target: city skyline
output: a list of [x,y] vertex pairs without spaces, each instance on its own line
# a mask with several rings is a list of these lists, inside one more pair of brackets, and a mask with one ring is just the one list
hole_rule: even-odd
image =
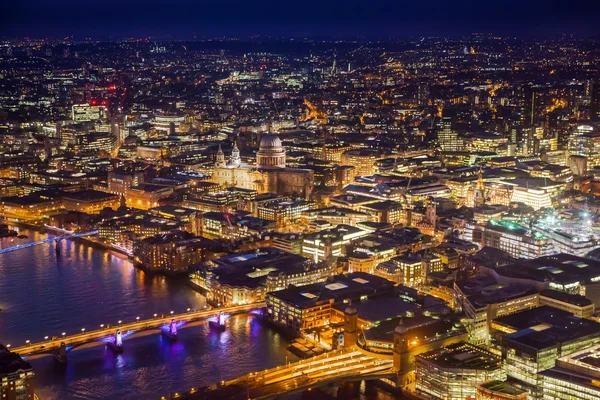
[[160,1],[154,2],[105,0],[102,4],[59,0],[52,4],[37,1],[3,6],[0,50],[0,396],[3,400],[124,399],[262,399],[297,395],[301,398],[449,400],[593,400],[600,398],[600,50],[596,21],[599,5],[506,1],[500,5],[473,1],[416,3],[347,1],[286,3]]
[[50,3],[38,0],[21,3],[6,3],[1,6],[3,27],[0,35],[8,37],[30,36],[35,37],[61,37],[74,35],[79,38],[92,37],[105,40],[126,37],[158,37],[187,38],[207,36],[245,36],[262,35],[300,37],[364,37],[369,39],[385,37],[438,36],[455,36],[479,32],[526,37],[541,37],[560,34],[575,34],[588,37],[598,35],[597,19],[600,14],[600,4],[579,1],[571,2],[567,8],[560,2],[546,2],[539,0],[525,2],[505,1],[501,6],[493,3],[466,1],[439,1],[402,3],[386,1],[371,2],[367,6],[358,0],[321,2],[312,0],[298,4],[269,0],[259,4],[238,0],[223,4],[219,2],[161,1],[143,2],[135,0],[120,1],[108,0],[98,3],[84,3],[71,0],[61,0]]

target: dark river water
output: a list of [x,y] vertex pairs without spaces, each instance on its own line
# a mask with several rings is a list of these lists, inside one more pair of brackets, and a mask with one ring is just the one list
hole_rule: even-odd
[[[47,336],[60,336],[61,332],[71,333],[98,328],[100,324],[134,321],[136,317],[151,317],[154,313],[183,312],[188,308],[199,309],[205,306],[205,298],[187,286],[185,281],[147,274],[134,268],[131,263],[101,249],[70,241],[62,241],[60,258],[55,255],[54,242],[0,254],[0,343],[16,346],[24,344],[26,340],[38,341]],[[68,363],[64,366],[48,356],[29,360],[35,370],[36,392],[42,400],[61,399],[153,399],[283,364],[296,359],[286,348],[288,342],[284,337],[248,315],[239,315],[228,320],[228,329],[222,333],[211,330],[206,322],[178,330],[178,341],[172,343],[156,333],[125,339],[123,354],[115,354],[104,345],[73,350],[68,355]],[[337,398],[386,399],[393,397],[363,383],[344,386]],[[5,238],[0,240],[1,249],[47,238],[46,234],[20,229],[29,239]]]

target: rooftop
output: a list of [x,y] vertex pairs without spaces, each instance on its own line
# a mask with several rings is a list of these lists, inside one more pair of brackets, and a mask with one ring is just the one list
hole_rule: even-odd
[[528,279],[540,282],[553,282],[561,285],[578,284],[585,284],[600,281],[600,261],[595,260],[562,253],[528,260],[518,261],[514,263],[503,266],[496,267],[495,269],[498,274],[509,277]]
[[19,371],[31,371],[32,369],[31,365],[27,362],[22,359],[17,353],[10,352],[4,345],[0,344],[0,376],[2,376],[15,373]]
[[502,317],[495,320],[495,323],[509,327],[517,331],[504,337],[504,341],[516,343],[538,350],[543,349],[567,342],[575,341],[587,336],[600,337],[600,323],[590,320],[579,318],[568,312],[556,309],[549,306],[544,306]]
[[338,275],[331,277],[325,282],[307,285],[298,287],[294,286],[278,291],[269,293],[269,295],[291,304],[299,308],[309,308],[321,303],[328,303],[326,302],[338,303],[348,299],[358,299],[362,296],[389,293],[393,292],[394,283],[380,277],[361,272],[355,272],[344,275]]
[[502,381],[495,380],[480,384],[480,386],[491,391],[498,393],[505,394],[513,396],[517,396],[521,395],[526,392],[506,382]]
[[106,200],[114,198],[118,198],[118,195],[113,194],[100,191],[92,190],[83,190],[85,191],[71,192],[67,192],[62,198],[68,199],[72,199],[78,201],[97,201]]
[[417,357],[433,363],[442,368],[456,368],[465,369],[488,370],[494,370],[502,368],[502,360],[491,353],[473,345],[462,342],[447,346],[425,353],[420,353]]

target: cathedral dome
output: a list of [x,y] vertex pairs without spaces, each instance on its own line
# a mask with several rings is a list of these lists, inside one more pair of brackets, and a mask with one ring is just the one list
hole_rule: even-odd
[[262,169],[285,168],[285,151],[277,134],[267,134],[262,137],[256,161],[257,167]]
[[281,141],[278,136],[279,135],[273,134],[267,134],[262,137],[260,144],[260,151],[265,150],[276,151],[278,152],[283,151],[283,147]]

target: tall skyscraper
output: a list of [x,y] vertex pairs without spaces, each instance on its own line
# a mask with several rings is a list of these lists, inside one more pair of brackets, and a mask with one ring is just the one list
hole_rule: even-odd
[[425,106],[430,104],[431,93],[430,92],[430,86],[427,84],[423,83],[418,85],[417,90],[417,103],[422,106]]
[[437,135],[438,143],[442,151],[459,151],[463,149],[463,145],[462,140],[458,137],[458,133],[451,128],[451,117],[442,117],[442,119],[438,122],[437,127]]
[[537,94],[535,90],[532,85],[528,85],[523,88],[524,97],[523,108],[523,115],[522,119],[525,125],[533,126],[535,122],[535,111],[537,98]]

